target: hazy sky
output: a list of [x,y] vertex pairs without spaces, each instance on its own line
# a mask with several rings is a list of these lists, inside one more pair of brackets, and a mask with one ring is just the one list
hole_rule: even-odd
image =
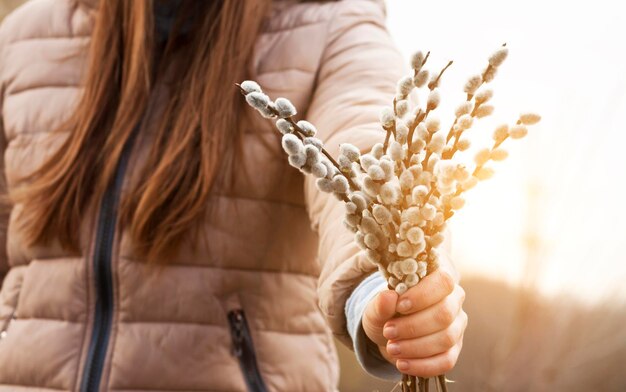
[[[388,0],[388,20],[390,29],[397,43],[406,56],[418,49],[431,51],[432,69],[437,69],[449,59],[456,60],[442,86],[444,106],[440,114],[443,124],[448,123],[454,106],[463,100],[461,92],[464,81],[470,75],[481,71],[490,52],[506,41],[510,49],[510,55],[494,82],[496,112],[492,118],[475,126],[473,137],[486,142],[495,124],[514,121],[520,110],[538,111],[544,118],[540,126],[532,130],[528,138],[510,145],[511,159],[496,166],[496,176],[470,195],[466,209],[453,219],[454,257],[463,274],[483,274],[517,283],[525,276],[547,293],[567,292],[592,300],[617,294],[626,299],[626,289],[619,289],[626,278],[626,153],[626,51],[623,44],[626,33],[626,17],[621,2],[604,0],[593,2],[530,0],[516,2],[489,0],[457,1],[422,1]],[[525,239],[530,231],[542,240],[534,252],[526,252]]]

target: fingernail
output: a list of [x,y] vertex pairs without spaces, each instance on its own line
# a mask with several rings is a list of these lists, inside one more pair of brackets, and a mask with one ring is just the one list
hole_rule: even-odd
[[398,343],[389,343],[387,346],[387,352],[392,355],[396,355],[400,354],[400,347]]
[[396,367],[401,371],[408,370],[409,368],[409,362],[405,360],[398,360],[396,364]]
[[398,304],[397,309],[399,312],[403,312],[407,311],[411,308],[411,304],[410,300],[406,299],[402,299]]
[[395,326],[391,325],[390,326],[386,326],[383,331],[383,336],[387,339],[389,340],[394,339],[398,336],[397,329]]

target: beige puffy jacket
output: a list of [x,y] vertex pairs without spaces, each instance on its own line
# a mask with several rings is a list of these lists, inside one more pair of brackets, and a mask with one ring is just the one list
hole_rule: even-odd
[[[244,150],[232,173],[247,171],[252,175],[239,177],[230,187],[216,189],[209,201],[217,212],[206,217],[206,237],[194,248],[188,245],[162,268],[129,258],[129,239],[110,211],[150,144],[150,114],[159,108],[158,94],[154,94],[149,112],[125,167],[121,169],[122,189],[110,189],[102,205],[94,206],[85,217],[81,233],[84,257],[74,257],[55,247],[26,247],[16,229],[16,205],[3,222],[0,277],[4,276],[0,297],[0,391],[335,391],[339,374],[332,335],[349,344],[343,307],[353,288],[375,267],[360,254],[350,233],[342,225],[342,203],[317,191],[313,185],[287,163],[272,124],[247,109],[243,114]],[[258,40],[249,74],[273,97],[284,96],[295,102],[302,117],[316,124],[331,153],[336,154],[340,142],[349,141],[364,148],[384,138],[377,121],[380,107],[391,102],[395,83],[403,71],[402,60],[384,25],[384,4],[377,0],[349,0],[321,3],[277,0],[270,18]],[[36,168],[58,144],[62,135],[51,133],[70,112],[76,101],[85,60],[84,44],[90,39],[96,0],[31,0],[4,20],[0,32],[0,134],[6,187],[14,187],[19,177]]]

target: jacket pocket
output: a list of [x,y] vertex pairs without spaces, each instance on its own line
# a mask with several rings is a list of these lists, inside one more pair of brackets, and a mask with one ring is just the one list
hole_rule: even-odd
[[248,324],[243,310],[239,309],[228,311],[228,319],[233,345],[233,353],[238,360],[242,372],[249,392],[267,392],[267,389],[260,373],[257,362],[253,343]]

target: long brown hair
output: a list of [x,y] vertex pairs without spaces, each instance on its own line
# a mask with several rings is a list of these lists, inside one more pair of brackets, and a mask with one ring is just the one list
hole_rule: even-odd
[[[205,211],[207,199],[218,173],[220,166],[236,139],[238,105],[241,101],[234,83],[245,77],[246,66],[257,35],[271,0],[216,0],[204,2],[202,16],[193,18],[195,23],[184,53],[185,61],[180,61],[170,96],[138,184],[122,196],[119,217],[121,223],[127,226],[138,257],[151,260],[175,250]],[[75,111],[59,130],[69,133],[61,147],[39,168],[25,179],[24,185],[12,195],[14,201],[23,204],[20,217],[20,228],[29,245],[50,243],[57,240],[64,249],[79,252],[79,226],[89,204],[100,199],[113,179],[122,150],[146,110],[148,100],[159,73],[154,71],[154,1],[100,0],[91,41],[83,92]],[[182,55],[170,36],[163,62],[167,65],[168,54]],[[196,0],[182,0],[189,7]]]

